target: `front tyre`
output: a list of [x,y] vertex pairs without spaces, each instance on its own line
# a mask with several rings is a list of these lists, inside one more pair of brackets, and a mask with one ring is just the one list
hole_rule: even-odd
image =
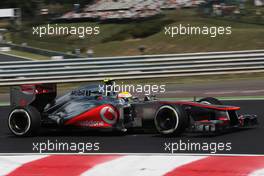
[[163,135],[170,135],[177,136],[184,132],[186,128],[188,125],[188,117],[187,115],[181,106],[179,106],[173,105],[175,106],[167,105],[162,105],[158,110],[154,118],[155,126],[158,132]]
[[18,107],[12,110],[8,117],[8,126],[10,130],[14,135],[19,136],[30,136],[36,134],[38,130],[40,127],[41,120],[41,116],[38,110],[35,108],[31,106],[29,106],[22,108],[23,107]]

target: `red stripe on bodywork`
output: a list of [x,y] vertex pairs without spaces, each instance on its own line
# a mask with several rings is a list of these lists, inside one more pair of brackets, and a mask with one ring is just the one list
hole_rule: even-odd
[[175,102],[171,102],[167,101],[169,102],[162,102],[160,103],[167,104],[172,104],[185,105],[189,105],[191,106],[204,108],[217,110],[222,111],[236,110],[240,110],[240,107],[232,106],[215,105],[209,105],[196,102],[180,101]]
[[[103,125],[101,126],[96,126],[99,127],[111,127],[112,125],[113,124],[109,124],[103,120],[100,113],[102,109],[102,108],[106,107],[110,107],[116,111],[118,120],[119,116],[117,109],[113,106],[109,104],[103,104],[105,105],[101,105],[88,110],[88,111],[82,113],[72,118],[67,121],[66,121],[65,125],[69,125],[82,126],[78,124],[78,122],[85,121],[92,121],[103,122]],[[96,127],[95,125],[94,127]]]
[[215,157],[210,157],[187,164],[183,166],[179,167],[172,171],[166,174],[165,176],[213,176],[211,175],[218,176],[244,176],[249,174],[259,169],[264,168],[264,157],[258,156],[260,157],[248,156],[238,156],[240,157],[233,156],[227,157],[213,156]]
[[64,124],[67,125],[73,124],[79,121],[83,120],[87,118],[87,116],[96,116],[94,115],[99,116],[97,115],[100,110],[103,106],[99,106],[97,107],[93,107],[95,108],[89,109],[89,110],[82,113],[68,120],[68,121]]
[[54,155],[52,156],[48,156],[48,157],[33,161],[29,163],[23,165],[18,168],[9,174],[7,175],[10,176],[77,176],[99,164],[107,162],[118,158],[122,156],[118,155],[102,155],[84,156],[68,155],[64,156],[60,155]]

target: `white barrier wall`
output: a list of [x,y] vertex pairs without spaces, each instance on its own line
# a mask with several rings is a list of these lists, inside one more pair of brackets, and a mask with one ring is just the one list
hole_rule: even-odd
[[11,17],[15,17],[15,9],[0,9],[0,18],[6,18]]
[[255,5],[258,6],[264,6],[264,0],[255,0]]

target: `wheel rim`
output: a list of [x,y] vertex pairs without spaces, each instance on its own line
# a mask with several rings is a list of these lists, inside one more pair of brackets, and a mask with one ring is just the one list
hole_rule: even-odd
[[168,134],[172,133],[177,129],[179,121],[178,113],[177,112],[173,107],[169,106],[162,106],[158,111],[155,118],[155,124],[159,132],[164,134]]
[[9,127],[12,132],[16,135],[20,135],[19,136],[23,135],[27,133],[30,127],[31,122],[30,117],[28,113],[28,112],[23,109],[17,109],[13,111],[12,112],[9,117]]

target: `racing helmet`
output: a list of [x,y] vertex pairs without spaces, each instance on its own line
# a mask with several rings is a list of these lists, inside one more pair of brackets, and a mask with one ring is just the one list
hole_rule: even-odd
[[128,102],[128,101],[132,99],[132,95],[128,92],[120,92],[119,94],[118,92],[117,98],[122,99],[123,99]]

